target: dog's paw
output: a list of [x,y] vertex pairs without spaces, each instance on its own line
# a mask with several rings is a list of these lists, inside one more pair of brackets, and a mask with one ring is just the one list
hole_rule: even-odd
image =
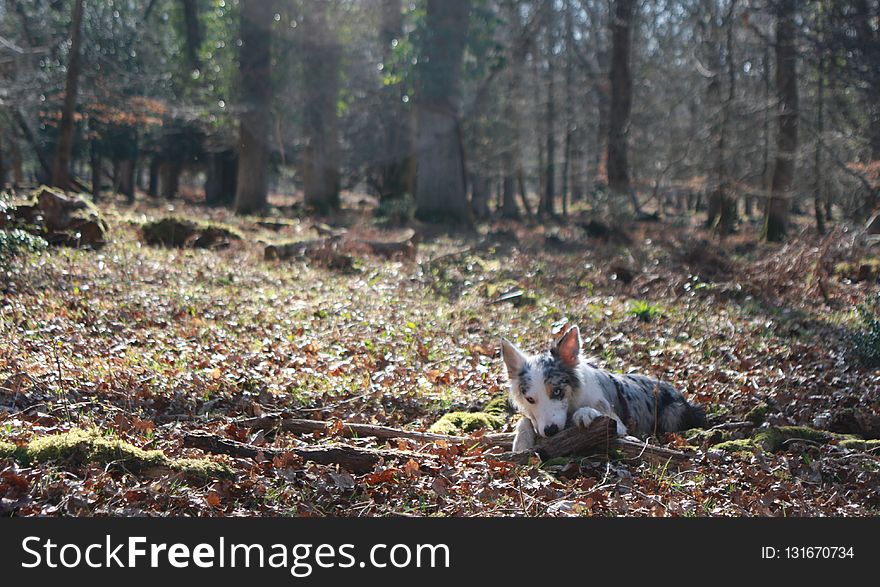
[[516,428],[516,434],[514,439],[512,448],[514,452],[524,451],[533,449],[536,444],[536,433],[532,424],[527,418],[522,418]]
[[584,429],[588,428],[593,421],[594,420],[602,415],[599,411],[591,407],[585,407],[577,410],[572,416],[572,420],[574,425]]

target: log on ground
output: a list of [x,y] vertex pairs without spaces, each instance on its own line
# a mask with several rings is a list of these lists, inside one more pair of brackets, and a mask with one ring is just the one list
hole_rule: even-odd
[[434,455],[404,451],[377,450],[338,444],[315,446],[282,448],[272,447],[260,447],[203,432],[190,432],[184,436],[184,447],[197,448],[209,453],[256,459],[261,456],[268,457],[295,454],[304,460],[326,465],[336,464],[354,473],[365,473],[370,471],[381,462],[402,459],[436,459]]

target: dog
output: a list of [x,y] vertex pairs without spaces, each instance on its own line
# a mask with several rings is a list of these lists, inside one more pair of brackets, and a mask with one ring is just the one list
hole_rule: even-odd
[[586,428],[595,418],[604,415],[616,421],[617,435],[646,436],[707,426],[705,410],[700,406],[688,402],[683,395],[669,384],[646,376],[633,374],[619,375],[598,368],[581,358],[581,339],[579,327],[573,326],[566,331],[549,351],[534,355],[526,355],[507,339],[502,339],[502,356],[508,372],[510,401],[523,416],[517,426],[513,448],[515,452],[534,448],[538,437],[547,438],[572,425]]

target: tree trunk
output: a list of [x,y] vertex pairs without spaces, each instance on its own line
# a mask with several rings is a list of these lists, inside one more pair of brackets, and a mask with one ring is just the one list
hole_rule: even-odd
[[80,68],[83,8],[83,0],[75,0],[70,31],[71,42],[69,51],[62,116],[59,129],[59,135],[52,177],[52,184],[57,187],[66,190],[70,188],[69,168],[73,144],[74,121],[80,72]]
[[13,188],[18,188],[24,185],[23,161],[21,152],[19,147],[18,142],[15,138],[10,138],[9,143],[12,160],[12,184]]
[[574,18],[572,12],[574,8],[570,0],[566,0],[565,6],[565,135],[564,158],[562,166],[562,216],[568,216],[568,203],[580,200],[583,196],[583,188],[580,165],[583,161],[583,154],[579,145],[578,123],[575,114],[575,106],[577,102],[575,98],[574,77]]
[[[555,162],[556,140],[555,129],[556,121],[554,89],[555,85],[554,56],[550,54],[547,61],[547,91],[546,114],[546,142],[545,183],[541,201],[540,212],[550,216],[555,216],[555,177],[556,173]],[[552,32],[548,43],[554,43]]]
[[268,188],[269,138],[271,134],[271,32],[274,10],[273,2],[262,0],[240,0],[241,45],[239,59],[241,110],[239,121],[239,160],[235,204],[235,213],[248,214],[263,210],[267,206]]
[[[850,4],[855,9],[853,21],[855,32],[855,40],[857,44],[857,52],[861,54],[861,60],[864,65],[860,72],[860,86],[864,89],[867,106],[868,133],[871,160],[880,160],[880,70],[878,70],[878,59],[880,59],[880,31],[877,26],[877,19],[880,14],[880,8],[874,3],[870,3],[866,0],[856,0]],[[844,6],[851,3],[839,3]],[[868,210],[869,215],[874,210]]]
[[158,197],[159,193],[159,183],[161,164],[161,160],[159,155],[153,155],[150,160],[148,175],[148,181],[147,194],[152,197]]
[[814,156],[814,183],[813,187],[814,211],[817,229],[820,235],[824,235],[826,230],[823,209],[823,184],[824,176],[822,170],[822,153],[824,129],[824,111],[825,67],[826,59],[824,48],[820,48],[821,53],[817,68],[816,93],[816,138]]
[[201,69],[201,64],[199,54],[203,36],[199,16],[198,0],[182,0],[184,20],[185,46],[187,60],[191,70],[196,71]]
[[173,199],[178,195],[179,189],[179,181],[182,170],[182,164],[177,161],[163,161],[160,166],[158,175],[159,183],[159,192],[161,196],[166,199]]
[[234,202],[237,178],[238,162],[236,153],[230,150],[208,155],[207,164],[205,190],[206,204],[210,206],[217,206],[230,207]]
[[[501,215],[505,219],[519,219],[520,213],[516,200],[516,177],[519,154],[519,119],[516,101],[517,92],[520,82],[519,71],[522,63],[518,57],[522,54],[518,51],[514,51],[512,58],[513,62],[507,72],[507,86],[504,101],[503,140],[501,157],[503,170]],[[518,19],[518,15],[512,10],[512,17]]]
[[340,187],[337,107],[339,88],[340,49],[332,28],[328,22],[324,3],[314,3],[308,17],[309,33],[303,50],[306,100],[304,116],[304,131],[307,144],[303,158],[303,174],[306,205],[320,213],[327,213],[340,209]]
[[471,200],[474,216],[478,219],[482,220],[489,217],[490,180],[487,176],[478,173],[472,174],[472,195]]
[[761,211],[766,212],[766,208],[769,196],[770,180],[770,154],[771,132],[771,110],[770,106],[771,94],[771,68],[770,47],[764,47],[764,52],[762,57],[763,79],[763,101],[765,105],[764,110],[762,130],[763,141],[762,150],[762,167],[760,180],[761,184],[761,196],[759,199]]
[[126,158],[119,161],[119,191],[125,195],[129,204],[134,203],[135,197],[135,174],[136,160],[133,158]]
[[545,134],[546,156],[544,172],[544,188],[540,202],[539,212],[549,216],[555,216],[556,180],[556,141],[555,63],[556,57],[554,53],[557,38],[556,31],[556,12],[554,4],[546,1],[543,5],[544,15],[544,23],[546,38],[546,72],[547,78],[546,87]]
[[[381,113],[384,136],[384,151],[379,154],[378,189],[380,200],[394,200],[413,193],[414,171],[415,163],[412,152],[413,133],[412,124],[412,110],[403,100],[406,89],[400,82],[383,86],[383,107]],[[383,52],[383,63],[388,64],[393,62],[393,43],[404,37],[403,26],[402,0],[382,0],[382,16],[380,34]]]
[[91,189],[93,198],[96,200],[100,199],[102,182],[103,163],[98,143],[93,140],[90,146],[91,180]]
[[608,186],[617,195],[629,195],[630,187],[628,156],[628,130],[631,107],[632,83],[630,68],[631,33],[636,0],[615,0],[611,23],[612,49],[610,73],[611,95],[609,118],[607,156]]
[[730,0],[728,12],[724,20],[727,29],[726,50],[728,77],[728,94],[726,100],[722,101],[721,94],[722,47],[720,41],[720,32],[714,8],[711,13],[709,59],[710,68],[712,72],[707,94],[707,102],[710,108],[710,116],[714,119],[711,126],[712,141],[715,145],[714,179],[708,202],[707,227],[715,227],[722,238],[733,232],[736,221],[736,202],[730,194],[727,145],[729,122],[735,96],[736,71],[733,53],[733,18],[737,0]]
[[777,152],[772,181],[770,197],[766,212],[763,238],[771,242],[781,242],[787,234],[787,226],[795,168],[798,139],[798,95],[796,61],[796,30],[795,16],[797,5],[796,0],[779,0],[777,5],[776,42],[776,78],[779,107],[778,118]]
[[471,228],[473,223],[466,190],[466,173],[458,107],[462,63],[470,10],[470,0],[427,0],[426,28],[422,49],[423,58],[420,62],[420,90],[417,103],[418,117],[416,200],[416,216],[423,221],[447,221]]

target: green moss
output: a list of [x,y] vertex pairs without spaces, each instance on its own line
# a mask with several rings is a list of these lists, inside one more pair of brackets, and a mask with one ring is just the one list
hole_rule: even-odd
[[764,423],[769,412],[769,406],[764,404],[762,405],[756,406],[749,411],[745,416],[746,420],[758,426]]
[[104,437],[96,430],[87,431],[76,429],[65,433],[38,438],[32,441],[27,447],[25,453],[29,462],[43,463],[50,461],[94,462],[105,465],[112,463],[117,463],[128,468],[132,466],[136,469],[152,466],[167,466],[168,460],[161,451],[146,451],[121,440]]
[[880,258],[873,256],[869,256],[860,259],[855,262],[841,262],[834,266],[834,273],[837,277],[858,281],[876,280],[880,275]]
[[764,449],[770,452],[774,452],[784,450],[789,442],[797,440],[801,440],[821,444],[827,443],[834,438],[839,437],[839,435],[802,426],[782,426],[780,427],[770,427],[757,433],[754,438],[756,442],[759,442]]
[[619,461],[627,459],[627,455],[619,449],[613,448],[609,448],[607,453],[609,459],[615,461]]
[[727,441],[731,439],[730,432],[722,430],[707,430],[696,428],[679,433],[691,444],[713,446]]
[[188,478],[199,480],[211,480],[219,478],[232,478],[234,474],[231,468],[227,465],[220,462],[207,459],[180,458],[169,461],[171,468],[180,472]]
[[117,466],[134,473],[153,468],[166,468],[182,473],[187,477],[201,480],[222,477],[232,477],[233,473],[225,464],[206,459],[169,459],[161,450],[144,450],[120,439],[116,439],[105,436],[97,429],[87,430],[76,429],[63,433],[34,439],[25,447],[7,447],[7,443],[0,444],[0,456],[6,453],[25,463],[65,462],[78,464],[95,463],[105,466],[110,465]]
[[804,441],[819,444],[826,444],[833,441],[837,441],[843,446],[862,446],[867,442],[850,436],[815,429],[804,426],[772,426],[758,431],[752,438],[725,441],[715,445],[715,449],[731,452],[752,452],[756,449],[761,449],[768,452],[776,452],[786,450],[792,441]]
[[484,412],[451,412],[444,415],[430,427],[429,431],[434,433],[452,435],[470,432],[483,429],[496,429],[504,424],[505,419],[497,415]]
[[541,465],[542,467],[547,468],[557,466],[564,466],[577,460],[571,457],[554,457],[542,462]]
[[187,246],[192,246],[198,248],[210,248],[231,240],[241,240],[243,237],[242,233],[233,227],[224,224],[193,220],[174,216],[169,216],[156,221],[144,223],[141,227],[145,242],[151,245],[181,248]]
[[492,415],[506,418],[508,411],[508,399],[506,394],[501,393],[493,396],[486,404],[482,410],[486,413]]
[[754,451],[757,445],[755,439],[750,438],[748,439],[729,440],[715,445],[712,448],[726,452],[746,452],[750,453]]
[[17,448],[14,444],[4,441],[0,441],[0,458],[14,458]]
[[880,440],[875,439],[865,440],[854,437],[849,437],[841,440],[838,444],[842,447],[855,450],[868,451],[876,452],[880,451]]

